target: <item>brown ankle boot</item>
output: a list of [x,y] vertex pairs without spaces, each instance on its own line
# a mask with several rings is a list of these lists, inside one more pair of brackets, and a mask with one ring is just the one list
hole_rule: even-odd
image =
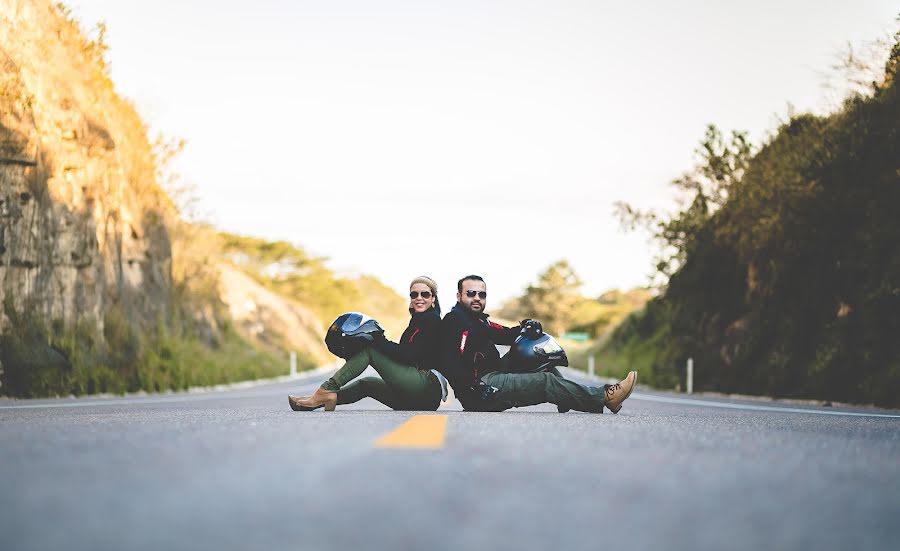
[[622,402],[629,397],[636,383],[637,371],[631,371],[626,378],[616,384],[607,386],[605,391],[606,395],[606,402],[605,406],[614,413],[618,413],[622,406]]
[[337,393],[324,390],[320,386],[313,395],[307,397],[295,396],[289,396],[289,404],[292,410],[297,411],[309,411],[324,407],[325,411],[334,411],[336,406],[337,397]]

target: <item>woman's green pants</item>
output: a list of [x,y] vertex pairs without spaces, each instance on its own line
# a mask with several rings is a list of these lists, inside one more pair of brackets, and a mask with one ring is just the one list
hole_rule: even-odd
[[[324,390],[338,393],[338,404],[349,404],[370,396],[394,410],[409,410],[436,411],[440,403],[442,392],[440,384],[433,373],[403,364],[367,346],[364,350],[350,358],[329,380],[321,385]],[[370,364],[382,377],[365,377],[354,381]]]

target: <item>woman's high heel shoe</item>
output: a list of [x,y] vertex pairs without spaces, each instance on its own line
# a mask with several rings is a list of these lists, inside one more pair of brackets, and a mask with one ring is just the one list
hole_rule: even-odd
[[297,411],[311,411],[323,406],[326,411],[334,411],[336,406],[337,397],[337,393],[324,390],[320,386],[313,395],[307,397],[295,396],[289,396],[289,404],[292,410]]

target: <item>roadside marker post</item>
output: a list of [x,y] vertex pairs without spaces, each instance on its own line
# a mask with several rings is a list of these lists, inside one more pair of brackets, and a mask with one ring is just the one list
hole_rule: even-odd
[[595,370],[595,359],[593,355],[591,355],[588,359],[588,375],[592,377],[594,376]]
[[294,377],[297,373],[297,356],[295,351],[290,351],[290,375]]
[[693,358],[688,358],[687,363],[686,388],[687,394],[693,394]]

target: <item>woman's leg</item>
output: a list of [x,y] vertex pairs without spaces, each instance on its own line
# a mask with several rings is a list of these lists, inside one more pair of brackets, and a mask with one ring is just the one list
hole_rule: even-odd
[[310,396],[289,396],[289,406],[296,411],[307,411],[323,407],[328,411],[333,410],[338,400],[337,391],[345,384],[358,376],[365,370],[369,363],[369,357],[365,349],[346,361],[344,365],[330,379],[325,382]]
[[325,390],[331,392],[336,392],[349,382],[357,377],[370,365],[369,348],[367,347],[347,360],[343,366],[329,379],[320,386]]
[[[343,367],[330,379],[323,384],[322,388],[331,392],[342,390],[338,395],[338,403],[342,404],[355,402],[365,397],[370,396],[395,409],[411,409],[436,410],[440,400],[440,394],[435,389],[435,384],[426,374],[411,366],[399,362],[374,349],[368,347],[347,361]],[[355,386],[351,392],[345,393],[342,387],[350,381],[360,375],[370,364],[380,375],[386,387],[374,386],[370,383]],[[365,394],[370,391],[377,394]]]
[[342,388],[337,393],[337,404],[341,405],[353,403],[367,397],[370,397],[393,409],[397,409],[400,404],[391,390],[383,380],[377,377],[365,377],[354,381]]
[[430,378],[427,372],[422,372],[414,367],[403,364],[392,359],[379,351],[369,348],[370,365],[377,371],[395,398],[396,405],[391,406],[395,409],[418,410],[436,410],[439,406],[441,397],[439,384]]

